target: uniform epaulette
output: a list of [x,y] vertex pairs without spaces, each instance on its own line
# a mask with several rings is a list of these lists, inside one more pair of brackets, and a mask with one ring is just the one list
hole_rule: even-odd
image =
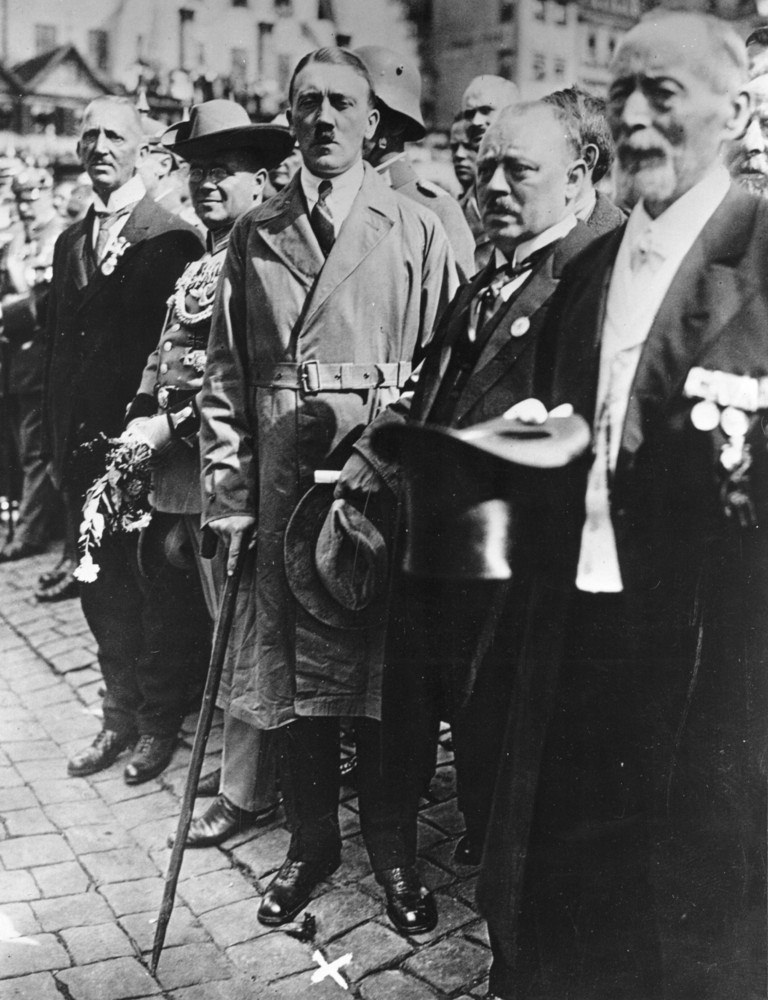
[[448,192],[438,185],[430,181],[422,179],[416,181],[417,189],[422,193],[434,197],[448,196]]

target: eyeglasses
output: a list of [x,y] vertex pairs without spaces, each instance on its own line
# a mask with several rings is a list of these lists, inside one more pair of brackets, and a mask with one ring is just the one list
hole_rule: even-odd
[[232,174],[225,167],[214,167],[208,168],[194,167],[189,170],[189,180],[196,184],[200,183],[207,177],[215,184],[219,184]]

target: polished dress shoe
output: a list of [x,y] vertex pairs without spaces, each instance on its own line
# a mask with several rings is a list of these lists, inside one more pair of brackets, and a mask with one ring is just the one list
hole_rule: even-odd
[[0,563],[15,561],[39,554],[45,550],[45,546],[17,540],[13,540],[5,543],[0,550]]
[[268,887],[263,897],[256,917],[260,923],[267,926],[276,926],[291,921],[295,916],[307,903],[313,890],[319,882],[331,875],[339,866],[339,860],[325,861],[296,861],[287,858]]
[[69,776],[86,776],[100,771],[110,766],[123,751],[133,745],[137,738],[135,733],[122,734],[109,729],[105,728],[99,732],[90,746],[72,757],[68,762],[67,768]]
[[458,841],[454,850],[453,859],[456,863],[467,866],[476,866],[480,865],[482,858],[482,847],[477,846],[466,832]]
[[76,562],[69,558],[63,557],[53,570],[42,573],[38,579],[38,588],[35,592],[35,599],[39,602],[55,602],[77,596],[79,592],[79,585],[73,574],[76,567]]
[[127,785],[136,785],[147,781],[161,773],[170,763],[176,743],[176,737],[147,734],[141,734],[134,750],[133,756],[124,769],[124,779]]
[[201,777],[197,784],[196,797],[214,797],[219,795],[220,782],[221,776],[221,769],[219,768]]
[[[220,794],[202,815],[192,820],[185,844],[189,848],[198,848],[218,845],[233,836],[249,828],[266,824],[277,814],[278,802],[265,809],[254,812],[244,810],[233,803],[224,795]],[[168,840],[169,846],[173,847],[173,837]]]
[[415,866],[409,866],[383,870],[376,873],[376,880],[384,887],[387,900],[387,914],[397,930],[406,935],[420,934],[431,931],[437,924],[437,909],[433,894],[422,884]]

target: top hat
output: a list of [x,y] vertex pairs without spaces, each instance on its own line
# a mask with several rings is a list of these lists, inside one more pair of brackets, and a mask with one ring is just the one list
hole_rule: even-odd
[[556,485],[559,472],[587,452],[591,436],[587,423],[579,416],[548,418],[544,424],[535,425],[499,418],[462,430],[413,423],[387,424],[373,431],[370,444],[383,459],[401,465],[405,488],[405,514],[407,534],[404,568],[411,575],[434,578],[503,580],[512,578],[511,556],[515,540],[516,515],[520,505],[535,506]]
[[199,155],[204,156],[231,149],[251,149],[259,153],[265,169],[273,169],[293,150],[294,140],[287,128],[271,124],[252,124],[245,108],[233,101],[217,99],[193,106],[188,120],[178,122],[168,128],[162,136],[162,144],[176,154],[186,159]]
[[333,484],[314,485],[302,498],[291,516],[284,537],[284,557],[287,579],[293,595],[309,614],[322,623],[341,629],[352,630],[374,627],[383,624],[385,618],[389,560],[382,520],[370,508],[363,512],[346,500],[333,498]]

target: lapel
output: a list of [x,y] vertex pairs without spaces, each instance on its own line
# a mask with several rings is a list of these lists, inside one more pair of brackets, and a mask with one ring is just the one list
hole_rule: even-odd
[[[80,309],[90,303],[94,297],[111,284],[113,279],[118,277],[135,252],[137,245],[144,241],[152,222],[154,213],[157,207],[149,196],[145,195],[134,208],[119,236],[128,242],[129,246],[117,262],[115,270],[109,275],[103,273],[98,265],[82,294]],[[85,245],[79,242],[80,251],[79,260],[84,263]],[[90,237],[91,229],[90,223],[83,233],[86,239]]]
[[419,419],[426,420],[436,398],[451,359],[452,348],[458,338],[466,331],[470,305],[477,292],[490,281],[490,276],[495,269],[493,257],[486,266],[468,283],[462,286],[456,294],[455,305],[450,311],[446,327],[439,341],[439,355],[436,365],[437,370],[433,372],[431,367],[425,371],[420,381],[424,386]]
[[82,220],[72,226],[70,237],[70,250],[67,255],[68,265],[67,272],[73,283],[77,292],[81,293],[88,283],[88,271],[86,263],[87,243],[89,236],[92,231],[93,219],[93,211],[91,207]]
[[257,210],[253,223],[263,241],[301,283],[310,288],[326,262],[310,224],[305,201],[300,184],[300,172],[297,172],[284,190],[273,197],[262,208]]
[[369,165],[365,164],[364,180],[350,211],[323,266],[305,309],[305,323],[316,312],[328,298],[390,232],[399,214],[398,198]]
[[619,468],[628,465],[644,441],[644,416],[651,406],[655,411],[665,410],[671,400],[678,397],[689,371],[742,307],[748,295],[738,266],[750,239],[755,217],[755,201],[732,186],[683,261],[660,307],[643,348],[634,380],[622,434]]

